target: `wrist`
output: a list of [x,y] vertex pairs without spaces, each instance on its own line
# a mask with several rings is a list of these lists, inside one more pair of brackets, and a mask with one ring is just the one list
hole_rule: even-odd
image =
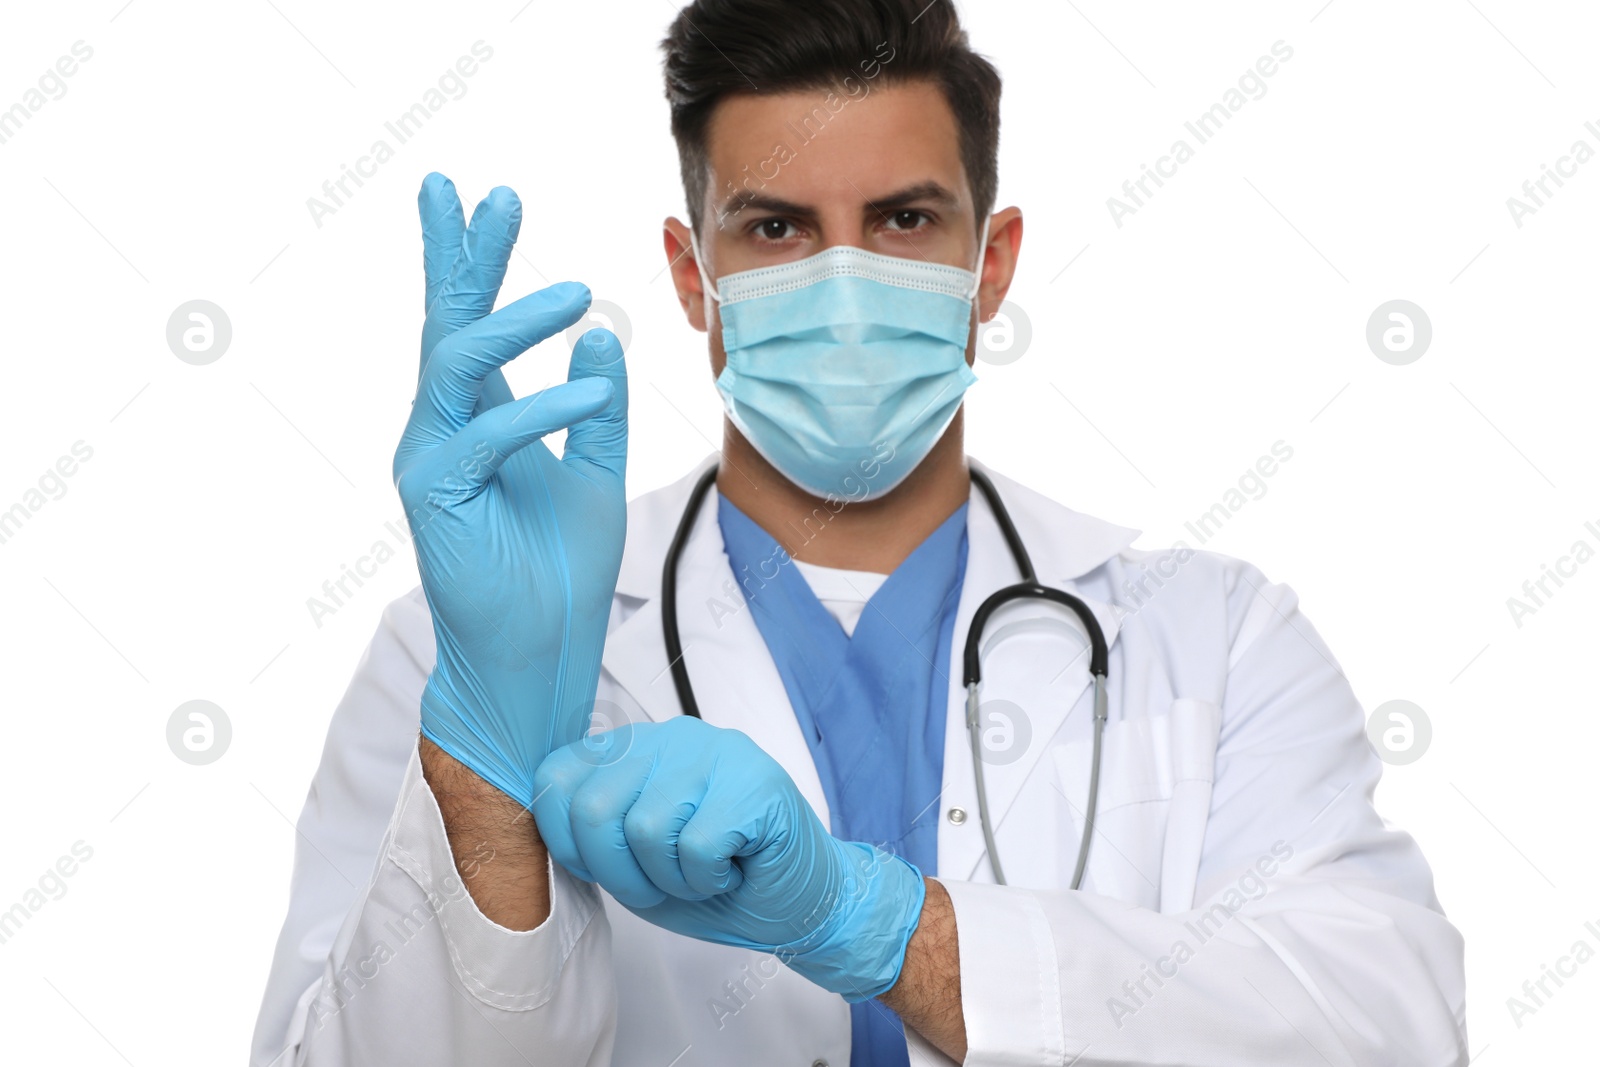
[[523,745],[510,745],[491,729],[497,723],[534,723],[551,720],[550,709],[525,700],[510,702],[494,699],[487,686],[472,685],[469,697],[434,670],[422,694],[420,722],[422,737],[524,809],[531,806],[533,773],[552,748],[546,731],[535,731],[534,737],[522,738]]
[[907,947],[917,927],[926,895],[926,882],[919,869],[907,861],[872,845],[858,842],[839,842],[844,873],[831,901],[823,901],[829,916],[809,934],[777,949],[778,955],[809,980],[856,1003],[882,995],[897,983],[904,964]]
[[927,892],[915,933],[908,943],[900,978],[880,999],[910,1027],[952,1059],[961,1063],[967,1056],[966,1027],[962,1003],[959,939],[953,904],[945,887],[936,879],[926,879]]
[[419,741],[419,756],[423,775],[439,809],[453,863],[481,914],[511,931],[532,929],[544,921],[550,910],[548,852],[527,809],[425,737]]

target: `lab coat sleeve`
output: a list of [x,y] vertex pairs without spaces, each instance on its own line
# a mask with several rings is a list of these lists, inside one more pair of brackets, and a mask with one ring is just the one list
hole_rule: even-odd
[[605,1065],[610,1062],[616,1015],[609,928],[596,890],[553,865],[550,875],[552,915],[533,931],[510,931],[480,913],[456,869],[437,803],[422,774],[417,748],[420,695],[434,657],[431,625],[420,589],[389,606],[330,725],[324,753],[296,828],[296,857],[289,910],[278,944],[252,1047],[252,1067],[327,1067],[388,1063]]
[[1463,943],[1435,899],[1429,867],[1409,835],[1386,828],[1371,803],[1381,766],[1366,739],[1361,707],[1327,647],[1298,610],[1295,593],[1245,564],[1234,564],[1215,579],[1229,610],[1213,619],[1231,636],[1211,806],[1192,910],[1165,914],[1088,892],[1051,892],[948,881],[957,921],[969,1064],[1180,1065],[1465,1065]]

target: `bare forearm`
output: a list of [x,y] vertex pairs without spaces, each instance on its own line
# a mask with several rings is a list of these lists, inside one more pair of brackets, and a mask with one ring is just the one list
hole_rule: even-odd
[[953,905],[944,886],[929,877],[926,881],[926,897],[917,928],[908,944],[904,964],[898,981],[880,999],[923,1037],[958,1063],[966,1057],[967,1042],[961,996],[959,946]]
[[488,919],[510,930],[529,930],[541,924],[550,912],[547,852],[530,812],[424,737],[418,740],[423,774],[438,803],[457,869],[478,908]]

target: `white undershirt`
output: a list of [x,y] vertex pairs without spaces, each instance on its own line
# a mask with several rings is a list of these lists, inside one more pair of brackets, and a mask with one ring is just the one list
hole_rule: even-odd
[[881,573],[826,567],[791,559],[793,563],[823,606],[839,623],[847,635],[852,635],[868,601],[889,576]]

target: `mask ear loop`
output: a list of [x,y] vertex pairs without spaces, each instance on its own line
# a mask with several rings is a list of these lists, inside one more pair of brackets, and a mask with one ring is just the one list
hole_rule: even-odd
[[691,249],[694,255],[703,286],[704,291],[715,301],[720,305],[721,301],[719,293],[706,271],[703,258],[698,245],[697,234],[691,229]]
[[976,269],[974,273],[974,281],[972,289],[966,296],[969,301],[976,298],[981,287],[981,276],[986,254],[990,223],[990,218],[986,216],[982,228],[982,234],[980,238],[980,250]]

